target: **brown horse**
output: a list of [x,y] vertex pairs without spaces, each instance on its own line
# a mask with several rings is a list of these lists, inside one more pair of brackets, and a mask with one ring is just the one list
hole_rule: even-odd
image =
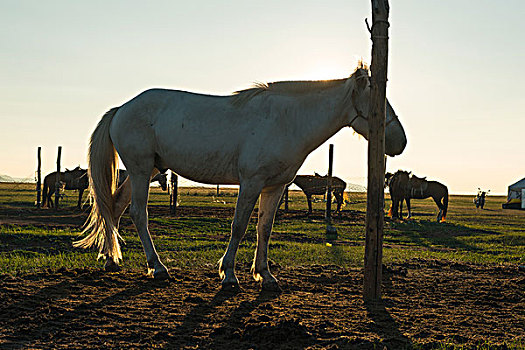
[[388,173],[385,176],[385,183],[389,188],[390,195],[392,204],[389,213],[393,218],[397,218],[402,219],[402,210],[403,202],[407,197],[407,190],[410,176],[409,172],[399,170],[393,174]]
[[444,185],[436,181],[427,181],[426,178],[420,178],[405,171],[400,170],[391,177],[389,188],[392,201],[392,217],[402,218],[402,200],[406,201],[409,219],[411,216],[410,199],[423,199],[431,197],[434,201],[440,210],[437,216],[437,222],[445,222],[448,208],[448,188]]
[[[308,215],[312,214],[312,204],[311,199],[312,195],[321,195],[326,193],[326,191],[328,176],[320,176],[317,172],[314,176],[310,175],[296,175],[294,182],[305,194],[307,198],[308,204]],[[346,183],[338,177],[332,177],[332,192],[336,199],[337,203],[337,208],[336,212],[340,212],[343,202],[343,194],[346,187]]]
[[[79,192],[77,207],[80,209],[82,204],[82,198],[84,190],[88,188],[89,182],[86,169],[82,169],[77,167],[71,171],[66,168],[66,171],[60,173],[60,181],[66,190],[78,190]],[[56,177],[57,173],[56,171],[49,174],[44,178],[43,185],[43,200],[42,207],[53,207],[53,202],[50,197],[55,193],[56,187]]]

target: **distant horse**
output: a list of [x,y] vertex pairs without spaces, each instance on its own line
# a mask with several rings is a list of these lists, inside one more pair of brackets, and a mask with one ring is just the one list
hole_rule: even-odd
[[398,170],[395,174],[387,173],[385,176],[385,185],[388,185],[392,204],[389,213],[390,217],[402,219],[402,211],[403,201],[406,200],[407,194],[407,189],[410,176],[409,172]]
[[[311,202],[312,195],[322,195],[326,193],[328,176],[321,176],[318,174],[313,175],[297,175],[294,180],[293,183],[297,185],[303,191],[306,196],[308,204],[308,215],[312,214],[312,200]],[[337,208],[336,212],[340,212],[343,202],[343,194],[346,187],[346,182],[337,177],[332,177],[332,192],[336,198],[337,204]]]
[[[78,167],[70,171],[66,167],[66,172],[60,172],[60,182],[65,185],[65,190],[78,190],[79,192],[77,207],[80,209],[82,205],[82,200],[83,192],[89,187],[89,182],[86,169],[82,169]],[[50,197],[55,193],[56,187],[56,176],[57,172],[56,171],[45,176],[43,183],[43,192],[42,196],[43,200],[42,207],[53,207],[53,202]]]
[[[162,190],[165,191],[167,190],[167,174],[159,173],[157,174],[151,178],[150,182],[152,183],[154,182],[158,182],[161,187]],[[123,169],[119,169],[117,177],[117,187],[119,187],[124,183],[128,176],[127,171]]]
[[[144,248],[150,273],[158,279],[170,278],[166,266],[161,262],[152,242],[148,227],[147,204],[150,176],[168,169],[193,181],[211,184],[240,184],[228,248],[218,264],[223,289],[238,288],[238,280],[235,273],[235,257],[255,205],[259,197],[256,250],[252,268],[253,278],[261,283],[263,289],[279,290],[278,282],[270,272],[268,264],[268,246],[277,207],[286,185],[292,182],[299,168],[310,153],[345,126],[349,126],[368,139],[369,128],[370,78],[367,70],[359,68],[348,78],[338,80],[283,82],[260,84],[231,96],[213,96],[174,90],[154,89],[146,91],[119,107],[111,109],[104,115],[91,136],[89,162],[92,195],[95,200],[85,232],[89,232],[87,236],[74,244],[79,247],[97,246],[100,255],[106,258],[106,271],[118,270],[122,258],[117,227],[120,217],[131,200],[130,215],[136,227]],[[400,154],[406,146],[406,138],[403,128],[391,106],[387,102],[385,150],[391,156]],[[129,174],[128,179],[117,190],[115,177],[119,155]]]
[[406,197],[406,201],[408,213],[408,217],[411,217],[410,198],[419,199],[423,199],[431,197],[434,201],[440,210],[437,216],[437,222],[445,222],[448,208],[448,188],[444,185],[436,181],[427,181],[426,178],[420,178],[414,175],[411,175],[408,186],[408,196]]
[[448,208],[448,190],[446,186],[436,181],[427,181],[426,178],[420,178],[405,171],[399,170],[390,178],[389,189],[392,202],[392,217],[402,218],[402,203],[404,199],[406,201],[408,213],[408,218],[412,217],[410,203],[410,199],[423,199],[431,197],[434,201],[440,210],[437,217],[438,222],[445,222]]

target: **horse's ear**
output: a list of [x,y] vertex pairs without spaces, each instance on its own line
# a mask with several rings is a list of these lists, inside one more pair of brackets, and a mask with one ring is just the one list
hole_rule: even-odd
[[65,168],[66,171],[71,171],[67,168]]
[[369,77],[367,72],[363,69],[357,69],[355,73],[354,72],[355,78],[355,85],[357,89],[359,92],[363,91],[366,87],[368,83],[368,79]]

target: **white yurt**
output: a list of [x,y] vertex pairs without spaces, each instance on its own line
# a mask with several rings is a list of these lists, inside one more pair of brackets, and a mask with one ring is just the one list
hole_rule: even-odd
[[508,189],[507,203],[503,204],[503,209],[525,209],[525,196],[522,194],[525,193],[525,178],[524,178],[509,186]]

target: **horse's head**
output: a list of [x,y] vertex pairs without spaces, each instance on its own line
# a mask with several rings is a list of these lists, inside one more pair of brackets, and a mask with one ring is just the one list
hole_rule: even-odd
[[66,169],[63,174],[64,174],[64,181],[70,185],[68,186],[72,186],[76,188],[87,188],[89,184],[89,180],[87,174],[87,170],[85,169],[80,168],[80,166],[78,166],[72,170]]
[[[348,119],[348,125],[368,140],[369,134],[369,125],[368,121],[370,102],[370,95],[371,91],[370,84],[370,79],[367,68],[358,68],[346,82],[347,86],[347,99],[344,103],[353,107],[347,110],[346,115]],[[400,155],[406,147],[407,140],[404,130],[393,108],[387,100],[386,105],[385,143],[385,153],[390,156]]]

